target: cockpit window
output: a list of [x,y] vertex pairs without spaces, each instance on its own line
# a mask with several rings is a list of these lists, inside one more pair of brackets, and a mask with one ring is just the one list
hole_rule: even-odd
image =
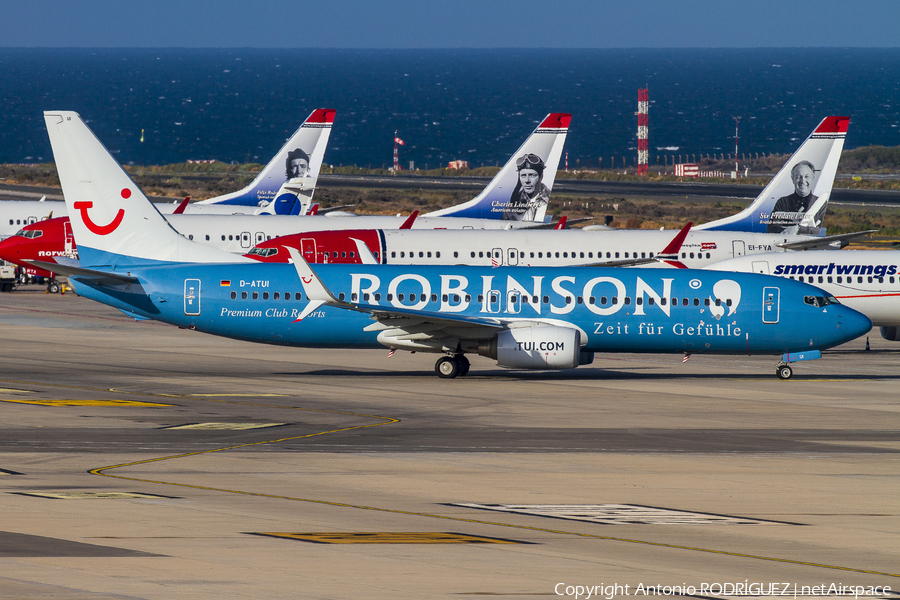
[[43,231],[39,230],[23,230],[25,229],[19,231],[14,235],[18,237],[23,237],[27,239],[32,239],[43,236]]
[[268,257],[277,254],[278,250],[277,248],[252,248],[248,254],[251,255],[263,257]]
[[827,306],[831,304],[839,304],[839,301],[835,297],[831,296],[813,296],[809,295],[804,297],[804,303],[817,307],[823,307]]

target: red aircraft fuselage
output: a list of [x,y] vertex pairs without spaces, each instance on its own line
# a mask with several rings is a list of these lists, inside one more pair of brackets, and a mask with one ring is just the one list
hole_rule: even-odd
[[68,217],[58,217],[26,225],[14,235],[0,242],[0,259],[17,264],[25,269],[26,273],[34,277],[53,278],[54,274],[24,261],[31,260],[53,263],[56,256],[68,256],[75,257],[77,250]]
[[308,263],[313,264],[331,263],[354,264],[361,264],[362,260],[359,253],[358,241],[364,244],[379,263],[383,263],[384,240],[379,230],[366,229],[364,230],[344,230],[309,232],[284,236],[262,242],[253,248],[246,256],[262,262],[288,262],[289,257],[285,246],[297,249]]

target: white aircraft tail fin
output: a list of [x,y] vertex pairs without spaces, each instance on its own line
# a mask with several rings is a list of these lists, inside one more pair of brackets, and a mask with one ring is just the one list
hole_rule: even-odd
[[236,192],[200,202],[200,204],[230,204],[248,206],[271,206],[271,214],[304,214],[308,211],[316,186],[336,111],[332,109],[315,109],[253,181],[245,188]]
[[831,191],[849,123],[849,117],[828,116],[821,122],[748,208],[735,215],[699,226],[694,230],[720,230],[774,233],[824,235],[826,230],[821,226]]
[[122,266],[160,262],[243,262],[248,259],[192,242],[174,230],[77,114],[70,111],[47,111],[44,116],[81,263],[86,267],[99,266]]
[[423,216],[450,216],[543,222],[572,114],[564,113],[553,113],[546,116],[532,134],[477,197],[461,205],[429,213]]

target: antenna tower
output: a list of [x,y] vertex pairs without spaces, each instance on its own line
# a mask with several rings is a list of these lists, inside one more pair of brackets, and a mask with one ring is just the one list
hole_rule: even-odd
[[636,114],[638,117],[638,126],[637,130],[638,146],[637,175],[647,175],[649,162],[648,132],[649,114],[649,88],[638,89],[638,110]]

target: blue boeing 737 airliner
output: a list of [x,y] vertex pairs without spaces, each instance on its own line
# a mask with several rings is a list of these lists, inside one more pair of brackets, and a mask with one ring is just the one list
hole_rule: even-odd
[[293,264],[258,263],[191,242],[171,228],[75,112],[44,113],[82,262],[53,267],[69,276],[78,294],[115,307],[137,318],[150,318],[207,333],[263,343],[309,347],[388,348],[441,354],[435,369],[441,377],[453,377],[468,372],[467,353],[493,357],[503,368],[562,369],[590,363],[594,352],[655,352],[730,354],[782,354],[778,375],[790,378],[788,362],[818,357],[820,351],[860,336],[871,328],[870,320],[811,285],[759,275],[686,270],[670,271],[642,269],[356,265],[317,265],[314,271],[293,248]]

